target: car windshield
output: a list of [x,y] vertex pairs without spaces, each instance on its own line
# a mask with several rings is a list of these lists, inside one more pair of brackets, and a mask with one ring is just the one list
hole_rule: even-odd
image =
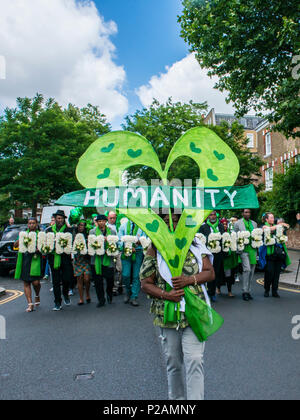
[[22,228],[18,229],[14,229],[5,231],[2,236],[1,241],[5,242],[12,241],[10,242],[18,240],[19,234],[19,232],[23,230]]

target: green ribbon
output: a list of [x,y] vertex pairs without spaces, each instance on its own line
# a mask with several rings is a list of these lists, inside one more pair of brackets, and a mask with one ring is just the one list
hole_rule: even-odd
[[[102,256],[96,255],[95,258],[95,271],[97,275],[102,275],[102,265],[107,267],[110,266],[111,258],[106,253],[103,255],[103,259],[102,260]],[[99,227],[97,225],[96,232],[96,236],[104,236],[103,233]],[[111,231],[107,226],[106,228],[106,233],[109,235],[111,235]]]
[[[57,254],[55,250],[54,251],[54,269],[59,269],[61,265],[61,255]],[[55,234],[55,236],[58,232],[57,233],[57,228],[56,224],[52,226],[52,230]],[[65,223],[59,231],[59,233],[63,233],[66,229],[66,225]]]

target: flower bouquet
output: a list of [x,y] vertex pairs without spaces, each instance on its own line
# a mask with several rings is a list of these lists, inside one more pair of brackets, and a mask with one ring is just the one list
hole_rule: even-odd
[[117,244],[118,240],[119,242],[119,237],[115,235],[111,235],[107,236],[107,245],[106,254],[109,256],[114,257],[118,256],[119,252],[119,251]]
[[44,233],[46,232],[39,232],[38,236],[38,240],[37,247],[40,253],[44,255],[48,255],[49,254],[54,250],[55,244],[55,234],[52,232]]
[[96,255],[101,256],[105,254],[105,243],[104,236],[89,235],[88,240],[88,253],[90,256],[94,256]]
[[220,243],[222,236],[220,233],[211,233],[208,238],[208,249],[214,254],[220,253],[222,250]]
[[87,255],[88,250],[87,249],[85,237],[82,233],[80,233],[76,235],[74,240],[72,253],[74,254],[81,255]]
[[259,228],[260,229],[254,229],[251,234],[251,246],[256,249],[261,247],[262,245],[263,247],[263,230]]
[[60,255],[64,253],[70,255],[72,252],[72,234],[70,233],[66,233],[58,232],[56,235],[56,252],[59,256]]

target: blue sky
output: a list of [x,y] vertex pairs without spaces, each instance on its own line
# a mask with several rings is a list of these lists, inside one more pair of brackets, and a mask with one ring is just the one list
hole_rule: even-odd
[[196,102],[208,101],[209,107],[215,107],[217,112],[233,112],[232,105],[225,105],[225,95],[212,88],[217,80],[212,80],[207,77],[207,71],[200,68],[193,54],[189,52],[188,47],[180,36],[180,26],[177,21],[177,16],[181,13],[182,5],[181,0],[95,0],[90,2],[83,0],[53,0],[49,1],[33,0],[16,0],[12,2],[1,0],[0,29],[0,58],[5,59],[6,67],[6,78],[0,77],[0,108],[15,106],[16,97],[32,97],[38,92],[47,97],[54,97],[63,107],[71,103],[83,108],[88,103],[99,106],[114,129],[119,129],[126,115],[133,114],[135,110],[151,104],[154,97],[163,103],[171,96],[174,101],[188,102],[192,100]]
[[106,20],[113,20],[118,25],[118,34],[112,37],[112,40],[117,49],[116,54],[116,62],[120,65],[124,65],[126,70],[127,78],[126,92],[129,99],[130,105],[129,112],[133,113],[137,108],[141,108],[141,103],[134,91],[141,85],[146,84],[153,75],[158,74],[165,71],[165,66],[170,66],[175,62],[180,60],[188,54],[188,46],[180,36],[180,26],[177,20],[177,16],[182,12],[182,2],[178,0],[97,0],[95,2],[100,13]]

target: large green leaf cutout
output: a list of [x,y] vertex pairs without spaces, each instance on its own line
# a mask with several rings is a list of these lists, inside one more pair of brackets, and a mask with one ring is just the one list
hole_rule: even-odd
[[[91,145],[80,159],[76,171],[79,182],[86,188],[97,188],[122,185],[124,171],[132,166],[139,165],[147,166],[156,170],[166,186],[168,170],[175,160],[182,156],[187,156],[193,159],[199,167],[200,175],[199,187],[221,187],[234,185],[239,173],[239,163],[237,157],[225,142],[211,130],[205,127],[197,127],[186,132],[176,143],[170,153],[163,171],[157,155],[152,146],[143,136],[129,132],[120,131],[110,133],[101,137]],[[148,211],[133,208],[131,209],[122,209],[122,213],[126,214],[128,218],[135,222],[151,239],[167,263],[173,276],[181,275],[185,259],[190,246],[199,228],[211,210],[204,210],[184,209],[175,232],[170,232],[168,227],[158,215],[149,208]]]

